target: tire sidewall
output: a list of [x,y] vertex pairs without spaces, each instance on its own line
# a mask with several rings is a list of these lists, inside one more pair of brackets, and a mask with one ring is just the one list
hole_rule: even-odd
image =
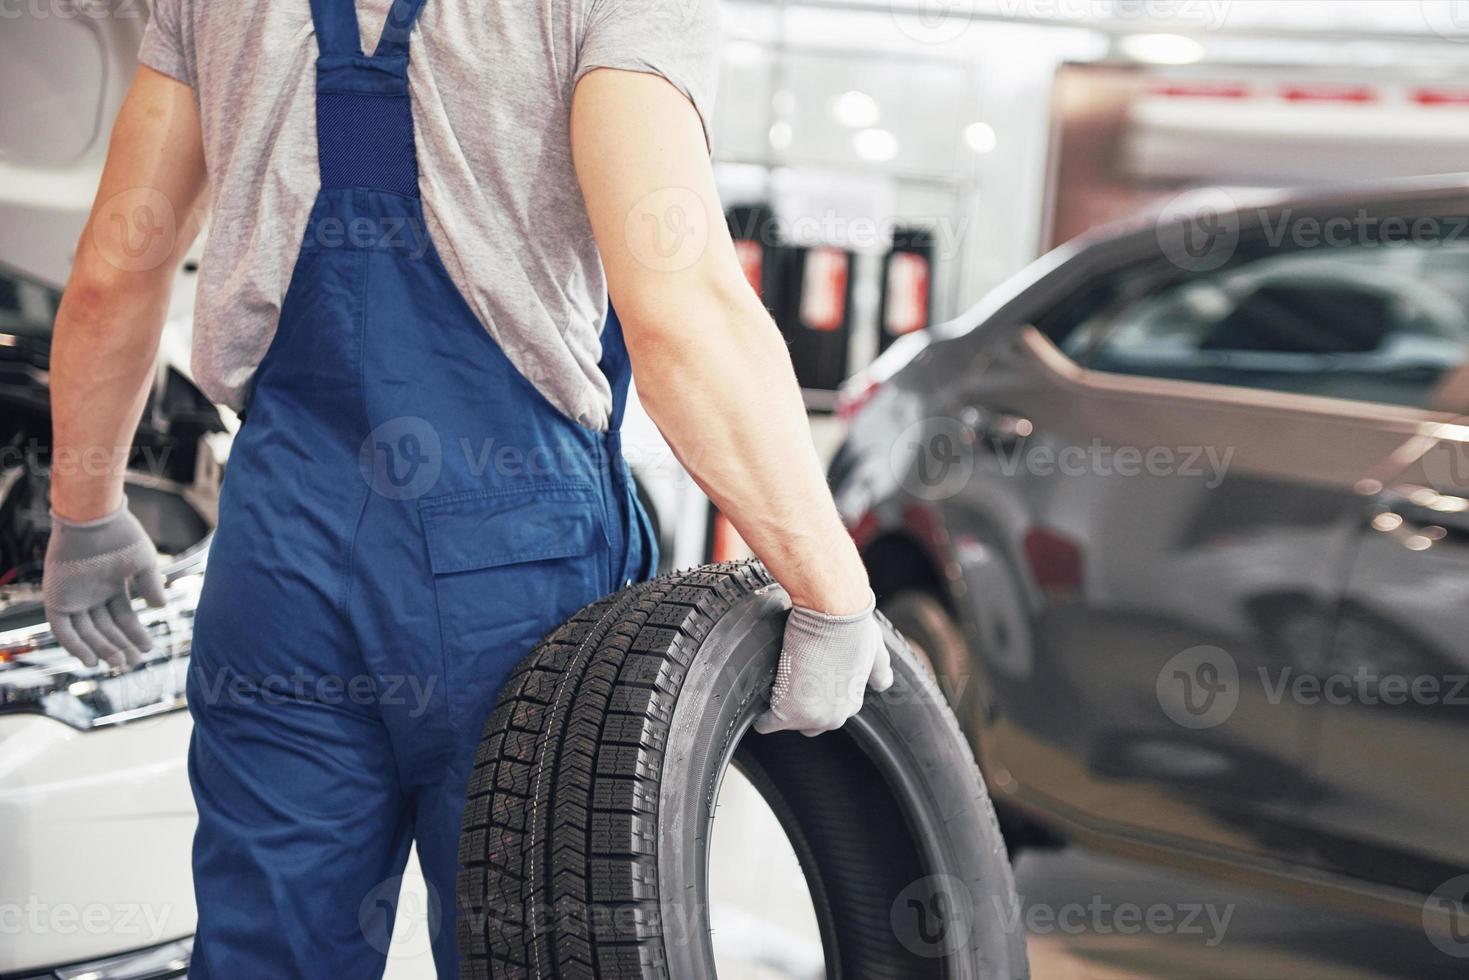
[[[892,926],[899,941],[915,955],[948,957],[954,965],[953,977],[1013,980],[1026,975],[1024,940],[1007,856],[982,779],[954,718],[929,673],[889,624],[883,626],[894,663],[895,684],[881,696],[869,692],[862,712],[848,724],[848,730],[905,800],[918,848],[931,872],[894,901]],[[779,586],[768,586],[735,601],[689,654],[690,665],[676,695],[660,780],[658,842],[658,895],[669,977],[714,977],[707,868],[710,830],[719,790],[735,749],[755,715],[763,710],[778,660],[788,600]]]

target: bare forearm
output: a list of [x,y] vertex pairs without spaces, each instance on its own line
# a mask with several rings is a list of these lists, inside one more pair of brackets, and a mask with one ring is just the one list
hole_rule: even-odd
[[832,613],[849,613],[865,608],[871,597],[865,570],[833,504],[815,449],[787,349],[768,315],[750,293],[683,302],[679,319],[641,330],[633,355],[641,399],[682,463],[799,605]]
[[[78,245],[76,263],[65,290],[55,326],[51,363],[53,434],[52,508],[63,517],[82,522],[113,512],[122,502],[123,473],[154,368],[161,330],[176,270],[200,228],[198,210],[206,194],[206,178],[198,113],[191,90],[185,84],[141,66],[118,115],[94,206]],[[164,235],[146,234],[142,253],[137,250],[139,215],[166,228]]]
[[112,278],[93,282],[75,275],[63,298],[55,329],[51,361],[53,430],[52,507],[64,517],[81,522],[115,511],[122,501],[123,472],[153,373],[167,293],[153,288],[130,290]]

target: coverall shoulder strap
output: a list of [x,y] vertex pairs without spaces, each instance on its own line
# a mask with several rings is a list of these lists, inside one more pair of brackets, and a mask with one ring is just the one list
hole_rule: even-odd
[[362,51],[354,0],[309,0],[320,56],[362,56]]
[[426,0],[393,0],[393,1],[373,57],[406,56],[412,28]]
[[[354,0],[309,0],[320,55],[363,56]],[[407,56],[408,41],[414,24],[426,0],[393,0],[374,57]]]

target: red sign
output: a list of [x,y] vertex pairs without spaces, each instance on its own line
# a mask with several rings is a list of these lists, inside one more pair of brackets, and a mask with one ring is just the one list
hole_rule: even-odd
[[815,247],[806,254],[800,308],[800,320],[808,329],[827,332],[839,330],[844,323],[849,257],[844,250],[828,247]]

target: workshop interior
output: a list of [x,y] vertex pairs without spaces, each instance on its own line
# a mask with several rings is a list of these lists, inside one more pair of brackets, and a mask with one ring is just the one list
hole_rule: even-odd
[[[714,183],[739,270],[781,334],[833,502],[872,583],[875,656],[892,669],[838,730],[761,732],[795,600],[663,434],[633,364],[617,398],[623,468],[515,490],[405,489],[390,453],[456,452],[457,438],[389,422],[388,483],[370,445],[341,459],[341,489],[424,522],[425,603],[394,621],[405,650],[424,623],[444,649],[494,642],[494,630],[455,632],[449,611],[491,601],[560,609],[545,638],[502,653],[504,677],[454,677],[445,703],[487,719],[464,787],[457,853],[425,852],[356,893],[274,894],[283,920],[302,902],[333,901],[353,936],[283,932],[303,976],[332,976],[308,947],[357,942],[392,980],[443,976],[447,948],[461,977],[770,980],[1353,980],[1469,977],[1469,1],[1448,0],[600,0],[664,5],[672,32],[698,7],[719,23],[717,90],[706,123]],[[299,627],[281,608],[308,568],[263,591],[211,553],[219,545],[277,559],[313,424],[272,447],[269,433],[305,387],[326,406],[343,380],[307,337],[242,413],[204,393],[190,358],[207,224],[179,263],[137,429],[120,465],[128,509],[157,551],[162,601],[127,592],[152,649],[122,665],[79,659],[49,617],[52,472],[74,465],[53,441],[53,331],[155,0],[0,0],[0,980],[151,980],[200,974],[190,742],[210,675],[192,660],[196,610],[266,649]],[[551,572],[602,543],[581,515],[606,485],[624,496],[638,552],[585,596]],[[349,88],[390,76],[380,49],[333,65]],[[166,220],[144,200],[129,212],[142,251]],[[210,819],[247,836],[256,802]],[[396,133],[394,119],[342,108],[342,118]],[[657,231],[674,241],[692,218],[676,205]],[[503,5],[427,0],[492,20]],[[332,255],[296,267],[332,284]],[[591,437],[563,417],[566,447]],[[353,6],[312,0],[317,18]],[[493,524],[496,555],[474,551]],[[454,889],[432,886],[446,860]]]

